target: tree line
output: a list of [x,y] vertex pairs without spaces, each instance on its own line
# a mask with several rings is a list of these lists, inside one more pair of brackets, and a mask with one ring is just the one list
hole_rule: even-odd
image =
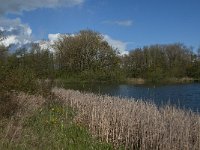
[[128,55],[121,56],[118,50],[109,45],[107,41],[106,42],[100,33],[90,30],[83,30],[74,35],[67,34],[63,35],[54,43],[53,48],[56,52],[52,52],[48,49],[42,50],[38,44],[34,43],[32,44],[31,49],[21,48],[12,53],[9,52],[9,48],[2,45],[0,47],[0,69],[1,81],[7,81],[3,78],[8,78],[8,74],[12,75],[12,72],[18,72],[13,74],[13,78],[18,75],[20,80],[21,76],[30,78],[27,82],[33,78],[41,79],[42,78],[63,78],[67,79],[73,77],[76,79],[88,81],[121,81],[127,78],[141,78],[148,79],[152,81],[158,81],[167,78],[181,78],[183,77],[200,78],[200,48],[196,54],[191,48],[179,43],[163,45],[156,45],[146,46],[142,48],[137,48],[130,51]]
[[162,45],[156,45],[146,46],[142,48],[137,48],[131,51],[130,51],[129,55],[123,57],[123,67],[127,75],[127,76],[132,77],[138,78],[139,77],[147,79],[157,80],[166,78],[170,78],[174,77],[179,78],[185,77],[198,78],[200,77],[200,50],[199,48],[198,53],[194,53],[191,48],[189,48],[182,44],[178,43],[174,44]]

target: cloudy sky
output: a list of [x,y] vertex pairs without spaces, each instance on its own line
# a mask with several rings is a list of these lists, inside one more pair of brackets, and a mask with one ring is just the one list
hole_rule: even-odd
[[25,44],[31,41],[37,41],[41,39],[53,39],[60,33],[75,33],[82,29],[91,29],[100,32],[109,43],[122,51],[128,50],[146,45],[155,44],[165,44],[179,42],[186,44],[188,46],[193,46],[196,50],[200,45],[200,0],[0,0],[0,30],[4,31],[8,37],[4,42],[5,46],[12,43]]

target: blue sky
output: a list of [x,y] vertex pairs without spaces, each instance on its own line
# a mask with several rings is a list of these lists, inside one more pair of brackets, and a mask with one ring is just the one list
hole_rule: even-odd
[[31,30],[31,39],[36,40],[43,39],[47,39],[49,34],[64,33],[73,33],[83,29],[91,29],[99,32],[106,36],[109,41],[113,44],[117,44],[120,48],[128,50],[138,47],[153,44],[166,44],[178,42],[184,43],[188,46],[193,46],[195,51],[200,45],[200,0],[44,0],[40,2],[42,0],[30,0],[29,2],[33,1],[32,6],[22,0],[12,0],[8,3],[7,0],[1,0],[3,5],[0,6],[0,27],[3,19],[3,26],[12,26],[13,22],[17,26],[21,25]]

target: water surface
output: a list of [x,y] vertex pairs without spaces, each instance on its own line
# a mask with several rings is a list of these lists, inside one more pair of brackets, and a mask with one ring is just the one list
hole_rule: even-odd
[[193,84],[189,84],[167,85],[162,85],[156,86],[148,85],[150,86],[144,85],[134,85],[122,84],[118,85],[110,84],[64,84],[64,87],[68,89],[68,88],[76,90],[87,91],[100,94],[108,94],[106,95],[125,97],[131,98],[140,99],[144,101],[152,101],[158,105],[160,105],[159,106],[168,104],[177,106],[184,109],[191,109],[191,110],[196,112],[196,111],[200,110],[200,83],[191,83]]

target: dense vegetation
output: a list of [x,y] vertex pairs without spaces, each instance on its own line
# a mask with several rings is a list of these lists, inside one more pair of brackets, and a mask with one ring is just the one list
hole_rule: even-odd
[[33,43],[31,48],[28,49],[24,48],[19,49],[12,53],[8,51],[8,47],[0,46],[0,53],[1,79],[6,73],[6,78],[13,71],[17,71],[16,75],[22,76],[21,74],[25,72],[28,77],[34,77],[38,79],[45,78],[62,78],[73,81],[110,81],[114,82],[118,81],[122,81],[128,78],[141,78],[149,80],[153,82],[156,81],[161,81],[168,78],[181,78],[186,77],[198,79],[200,76],[200,48],[197,54],[190,49],[182,44],[155,45],[138,48],[131,50],[129,54],[124,56],[120,55],[117,49],[115,49],[108,44],[101,35],[102,34],[89,30],[83,30],[74,35],[64,35],[60,36],[59,40],[54,43],[53,47],[55,51],[54,53],[47,49],[42,51],[38,44]]
[[200,76],[200,48],[198,54],[195,54],[191,49],[187,47],[182,44],[170,44],[168,45],[154,45],[147,47],[142,48],[138,48],[132,51],[131,51],[129,55],[124,57],[123,60],[124,69],[125,69],[127,76],[132,77],[139,78],[143,78],[152,80],[160,80],[168,78],[180,78],[184,77],[199,78]]
[[[71,76],[78,71],[71,72],[73,70],[64,70],[67,63],[64,65],[60,66],[62,60],[65,56],[61,59],[54,54],[48,50],[41,50],[38,44],[33,43],[30,49],[23,48],[19,49],[14,52],[9,52],[9,48],[2,45],[0,45],[0,149],[112,149],[112,146],[106,143],[101,142],[94,138],[92,136],[84,126],[75,123],[74,119],[76,111],[67,106],[55,100],[57,99],[51,91],[52,85],[54,78]],[[2,37],[1,40],[7,37]]]
[[[127,78],[141,78],[149,80],[151,82],[158,82],[170,78],[179,78],[188,77],[196,79],[200,79],[200,48],[197,53],[193,52],[192,49],[187,47],[182,44],[154,45],[148,47],[133,49],[128,55],[122,56],[119,54],[118,50],[110,46],[104,39],[101,34],[90,30],[83,30],[74,35],[63,35],[53,45],[55,52],[48,50],[42,50],[38,44],[34,43],[32,44],[31,48],[20,48],[14,52],[10,52],[8,47],[0,45],[0,95],[1,111],[5,114],[10,113],[10,110],[14,111],[15,104],[9,100],[10,94],[15,91],[21,91],[33,94],[41,94],[45,96],[48,95],[54,79],[63,79],[70,82],[117,82],[126,81]],[[45,79],[49,80],[48,85],[42,83]],[[8,109],[2,105],[4,103],[8,106],[14,106]],[[2,35],[0,39],[7,38]]]
[[[84,30],[74,35],[63,35],[53,45],[55,52],[53,52],[48,49],[44,50],[37,44],[33,43],[31,48],[20,48],[14,52],[10,52],[8,47],[0,45],[0,140],[0,149],[89,149],[113,149],[113,147],[121,149],[125,148],[146,149],[199,149],[199,116],[192,113],[169,107],[158,109],[155,105],[137,102],[133,102],[125,101],[110,97],[99,97],[93,95],[59,89],[52,89],[54,79],[61,79],[72,82],[119,82],[124,81],[128,78],[142,78],[154,82],[161,81],[168,78],[177,78],[188,77],[196,79],[200,79],[200,53],[195,53],[189,48],[181,44],[157,45],[131,50],[129,55],[121,56],[118,51],[109,45],[99,33],[89,30]],[[90,133],[101,139],[97,140],[89,134]],[[7,37],[0,36],[0,40]],[[112,143],[112,145],[106,143]]]

